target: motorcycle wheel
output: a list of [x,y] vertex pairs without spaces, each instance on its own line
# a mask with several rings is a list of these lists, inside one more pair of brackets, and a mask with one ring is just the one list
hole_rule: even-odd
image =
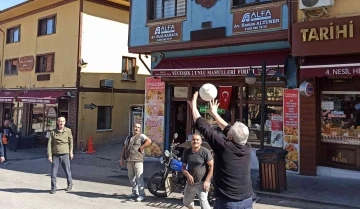
[[147,188],[151,194],[157,197],[167,197],[168,195],[165,189],[165,185],[160,185],[162,181],[163,175],[159,173],[155,173],[148,181],[147,184]]

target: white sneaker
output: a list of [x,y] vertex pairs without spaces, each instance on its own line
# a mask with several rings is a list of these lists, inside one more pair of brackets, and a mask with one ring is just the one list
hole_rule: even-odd
[[145,198],[141,196],[137,197],[136,200],[137,202],[141,202],[141,201],[145,200]]

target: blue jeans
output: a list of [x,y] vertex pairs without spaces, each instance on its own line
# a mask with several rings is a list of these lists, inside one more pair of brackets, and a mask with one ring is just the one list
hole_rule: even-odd
[[221,198],[217,198],[214,205],[213,209],[253,209],[252,205],[253,205],[252,201],[252,197],[250,197],[241,201],[231,201]]

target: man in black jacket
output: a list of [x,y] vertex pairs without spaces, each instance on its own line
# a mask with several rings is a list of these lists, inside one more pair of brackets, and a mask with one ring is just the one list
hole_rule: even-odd
[[194,93],[192,101],[188,103],[192,109],[193,118],[195,123],[195,127],[204,137],[215,153],[214,176],[214,184],[215,196],[217,198],[213,209],[252,209],[252,189],[250,173],[251,146],[247,141],[249,134],[249,130],[243,123],[237,122],[232,126],[231,126],[218,115],[217,110],[219,105],[217,101],[210,101],[210,108],[209,112],[217,122],[223,133],[219,133],[210,126],[205,119],[201,117],[197,107],[198,92]]

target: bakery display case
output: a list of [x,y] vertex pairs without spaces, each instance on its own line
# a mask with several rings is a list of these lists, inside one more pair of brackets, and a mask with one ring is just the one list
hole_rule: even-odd
[[337,92],[326,92],[322,94],[321,111],[321,142],[340,144],[345,144],[349,145],[360,146],[360,91],[359,94],[340,94]]
[[322,92],[321,105],[321,132],[320,159],[321,165],[354,170],[360,170],[360,160],[358,156],[360,155],[360,92],[352,92],[327,91]]

